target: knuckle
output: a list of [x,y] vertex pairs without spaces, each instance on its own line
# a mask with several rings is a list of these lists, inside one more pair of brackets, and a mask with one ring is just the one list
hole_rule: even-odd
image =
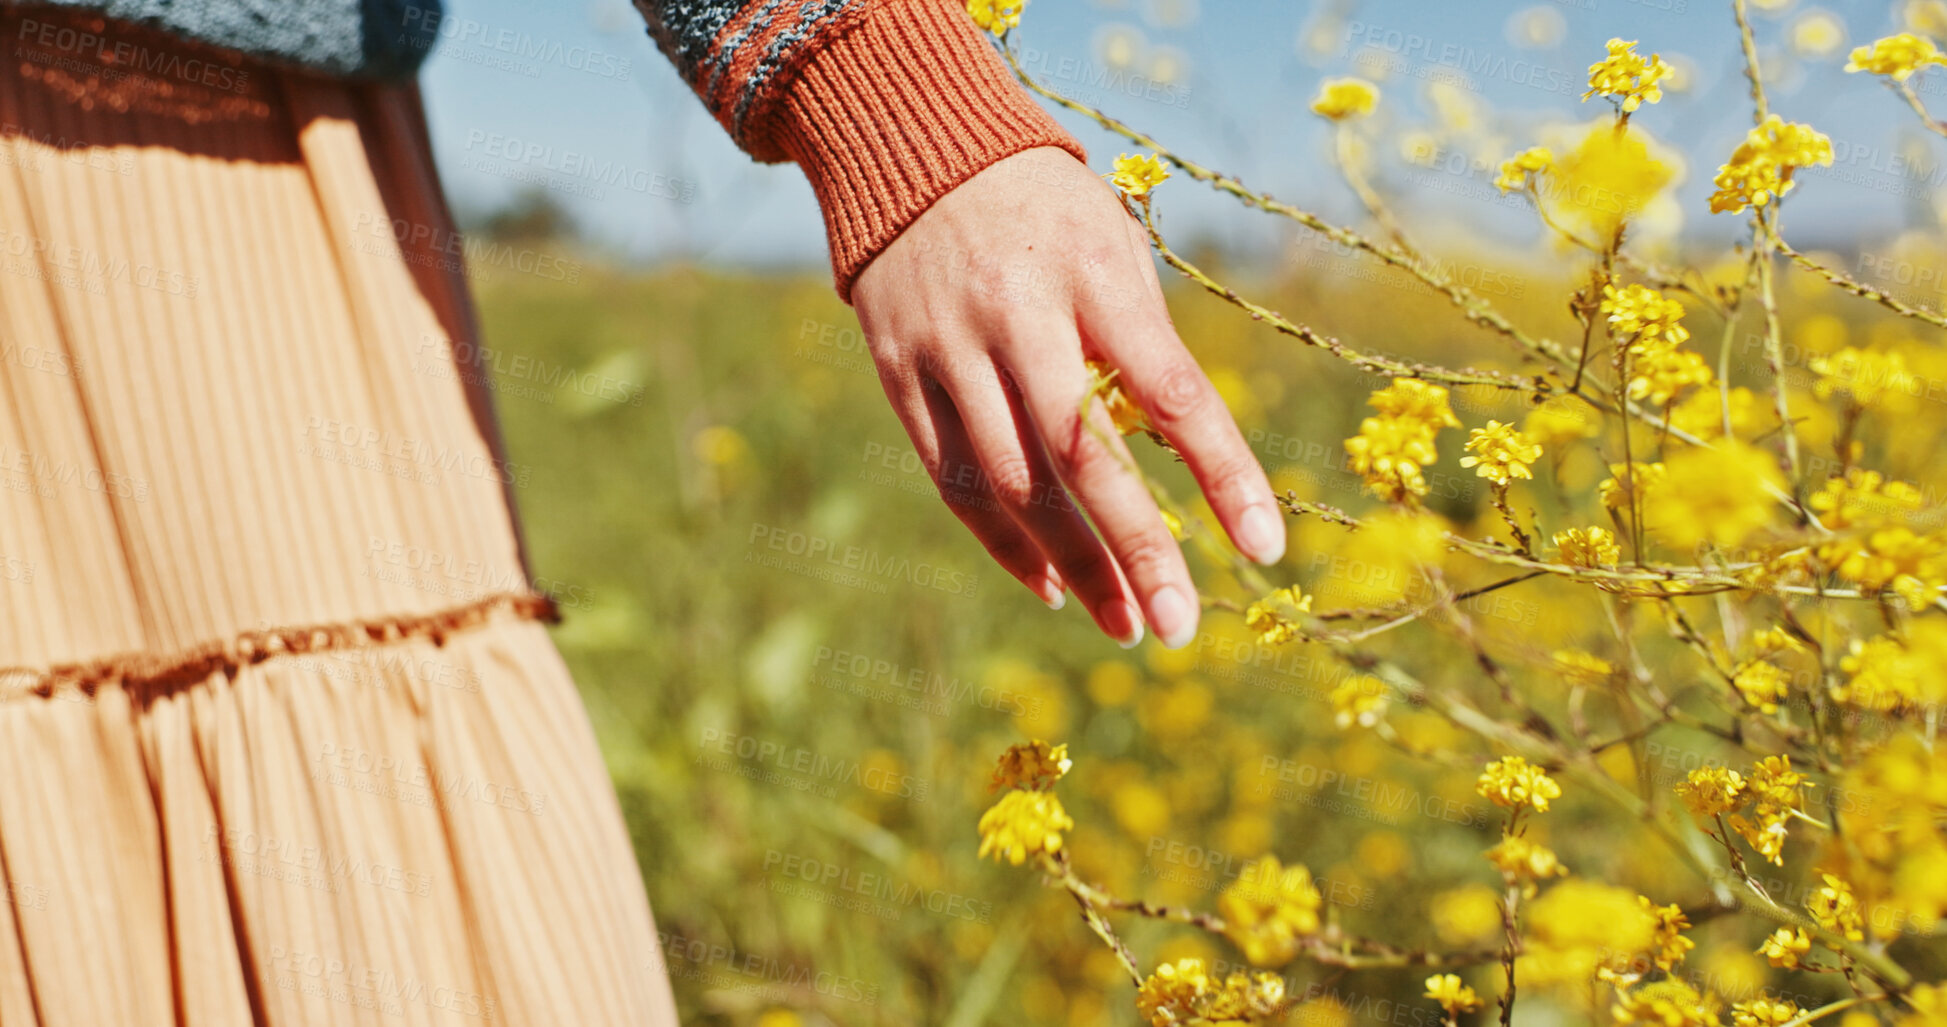
[[1010,509],[1020,509],[1029,506],[1034,500],[1036,492],[1036,483],[1028,462],[1023,455],[1011,454],[991,461],[987,469],[988,485],[998,501]]
[[1120,561],[1131,579],[1162,577],[1170,571],[1180,554],[1173,541],[1163,532],[1145,532],[1123,540],[1117,547]]
[[1262,470],[1254,457],[1237,445],[1225,444],[1209,462],[1205,491],[1213,499],[1220,498],[1240,502],[1247,502],[1254,497],[1256,484],[1262,477]]
[[1180,424],[1202,415],[1207,409],[1211,399],[1211,388],[1201,370],[1194,362],[1187,359],[1174,360],[1157,375],[1149,390],[1149,413],[1163,424]]

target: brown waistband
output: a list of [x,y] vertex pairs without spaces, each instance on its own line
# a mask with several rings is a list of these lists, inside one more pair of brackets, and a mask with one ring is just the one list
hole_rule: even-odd
[[321,625],[282,627],[247,632],[170,653],[133,653],[47,668],[0,668],[0,702],[34,696],[47,698],[72,689],[91,696],[104,684],[115,683],[131,691],[165,691],[281,656],[375,647],[419,638],[441,646],[448,636],[475,628],[499,616],[557,624],[561,617],[552,597],[529,593],[499,593],[466,604],[424,614],[401,615]]

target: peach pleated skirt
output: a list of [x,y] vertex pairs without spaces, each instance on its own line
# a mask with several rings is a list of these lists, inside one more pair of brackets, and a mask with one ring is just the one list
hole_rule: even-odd
[[477,342],[458,239],[438,190],[416,90],[309,78],[96,17],[1,5],[0,9],[0,419],[0,1026],[674,1024],[656,933],[621,814],[578,694],[542,626],[552,607],[530,590],[490,403],[478,369],[455,362]]

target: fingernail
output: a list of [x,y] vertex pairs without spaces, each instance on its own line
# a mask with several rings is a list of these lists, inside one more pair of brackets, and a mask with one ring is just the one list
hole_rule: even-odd
[[1127,625],[1123,634],[1117,637],[1118,644],[1125,650],[1132,649],[1139,645],[1144,636],[1143,619],[1134,605],[1126,600],[1116,602],[1112,608],[1116,610],[1123,622]]
[[1245,511],[1240,521],[1237,542],[1246,555],[1259,564],[1267,566],[1278,562],[1284,554],[1286,546],[1286,533],[1282,518],[1271,508],[1264,505],[1253,505]]
[[1166,586],[1155,591],[1150,598],[1150,622],[1156,629],[1159,639],[1167,649],[1180,649],[1194,637],[1197,620],[1197,609],[1178,586]]
[[1035,590],[1046,606],[1053,611],[1059,611],[1065,607],[1067,595],[1063,588],[1052,579],[1044,576]]

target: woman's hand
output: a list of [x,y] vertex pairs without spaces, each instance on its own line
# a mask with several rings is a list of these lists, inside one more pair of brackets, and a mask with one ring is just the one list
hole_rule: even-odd
[[994,164],[938,201],[865,269],[851,295],[890,401],[948,505],[1002,566],[1052,606],[1060,607],[1065,587],[1081,598],[1103,631],[1130,647],[1142,638],[1144,620],[1173,649],[1193,638],[1201,610],[1186,564],[1099,399],[1091,402],[1089,428],[1078,415],[1092,378],[1084,359],[1099,359],[1120,370],[1120,385],[1183,455],[1220,521],[1242,552],[1260,563],[1274,563],[1285,551],[1285,524],[1265,476],[1219,396],[1174,332],[1153,267],[1147,238],[1108,185],[1060,148],[1036,148]]

